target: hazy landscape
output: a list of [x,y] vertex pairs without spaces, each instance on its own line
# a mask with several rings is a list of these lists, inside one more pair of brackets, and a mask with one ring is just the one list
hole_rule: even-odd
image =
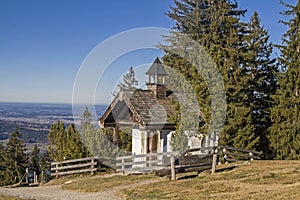
[[[24,140],[28,144],[33,143],[44,144],[44,145],[48,143],[47,135],[49,131],[51,125],[59,120],[65,123],[65,125],[69,125],[71,123],[80,123],[80,115],[73,116],[72,104],[54,104],[32,103],[0,103],[0,140],[4,143],[8,139],[10,134],[14,131],[15,127],[18,126]],[[99,117],[103,111],[106,107],[105,105],[96,105],[96,112]],[[85,106],[80,105],[75,108],[77,113],[83,112]],[[97,116],[94,116],[94,123],[97,124]],[[94,110],[93,106],[90,106],[89,109]]]

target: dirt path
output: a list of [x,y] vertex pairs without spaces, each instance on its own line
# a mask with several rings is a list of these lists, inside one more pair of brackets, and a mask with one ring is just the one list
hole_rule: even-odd
[[8,188],[0,188],[0,193],[23,198],[39,200],[121,200],[121,198],[115,195],[117,192],[123,189],[134,187],[140,185],[148,184],[151,183],[160,181],[156,179],[152,180],[143,181],[138,183],[127,185],[114,187],[109,190],[101,192],[90,193],[86,193],[78,192],[67,190],[63,190],[60,185],[49,186],[31,187]]

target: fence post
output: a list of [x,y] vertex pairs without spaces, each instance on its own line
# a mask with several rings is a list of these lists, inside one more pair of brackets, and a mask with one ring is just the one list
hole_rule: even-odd
[[93,171],[94,173],[94,158],[92,158],[91,161],[91,176],[95,175],[94,174]]
[[[122,167],[121,165],[122,172],[123,177],[125,174],[125,159],[122,159]],[[135,160],[133,159],[132,159],[133,161]]]
[[211,173],[214,174],[216,169],[217,159],[217,154],[215,153],[214,152],[213,157],[212,168]]
[[253,161],[254,160],[253,155],[253,153],[251,152],[249,153],[250,161]]
[[171,164],[171,180],[176,180],[176,176],[175,165],[175,157],[172,153],[171,155],[171,160],[170,158]]
[[26,168],[26,173],[25,178],[26,184],[29,184],[29,170],[30,169]]
[[58,178],[58,164],[55,164],[56,170],[56,178]]
[[224,156],[223,155],[224,161],[225,162],[223,163],[228,164],[228,161],[226,160],[227,156],[226,152],[227,154],[227,152],[226,148],[223,148],[223,152]]
[[34,172],[34,184],[38,184],[38,178],[35,170]]

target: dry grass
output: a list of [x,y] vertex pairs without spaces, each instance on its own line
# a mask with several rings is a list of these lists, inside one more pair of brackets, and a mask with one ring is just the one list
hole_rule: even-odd
[[62,176],[58,178],[54,178],[44,185],[50,186],[53,185],[60,185],[64,184],[64,183],[69,181],[76,180],[87,179],[96,177],[105,175],[106,176],[111,174],[115,174],[116,173],[112,170],[106,170],[108,171],[98,172],[97,171],[96,175],[92,176],[88,173],[84,174],[78,174]]
[[[178,180],[174,181],[158,178],[153,175],[143,175],[121,176],[103,177],[103,175],[95,176],[80,176],[64,177],[52,181],[48,184],[65,184],[61,187],[65,189],[83,192],[119,191],[111,188],[123,188],[117,186],[130,186],[122,189],[118,194],[125,199],[203,199],[279,199],[300,199],[300,168],[300,161],[254,161],[249,164],[239,163],[237,168],[230,171],[213,174],[202,173],[197,176],[195,172],[177,175]],[[156,182],[145,185],[139,185],[147,180],[156,180]],[[73,181],[66,184],[65,182],[71,180]],[[223,165],[222,167],[229,165]],[[130,184],[135,184],[134,186]]]
[[77,180],[68,184],[65,184],[61,187],[64,189],[77,191],[84,192],[99,192],[104,191],[116,186],[121,186],[138,183],[147,180],[153,179],[157,179],[157,177],[153,175],[134,175],[126,176],[116,175],[118,176],[105,177],[101,176],[89,178],[81,179],[82,180]]
[[15,197],[7,195],[1,194],[0,195],[0,199],[3,200],[25,200],[27,199]]
[[300,190],[298,189],[300,186],[300,161],[254,161],[249,164],[239,164],[239,167],[231,171],[214,174],[200,174],[197,178],[177,180],[178,181],[161,181],[161,182],[123,190],[119,194],[125,199],[300,199]]

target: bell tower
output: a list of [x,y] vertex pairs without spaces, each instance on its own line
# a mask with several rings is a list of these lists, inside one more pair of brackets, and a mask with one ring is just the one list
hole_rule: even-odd
[[158,57],[157,57],[149,69],[146,73],[148,76],[148,81],[147,86],[148,90],[149,90],[153,91],[154,95],[158,98],[165,98],[167,95],[167,89],[165,85],[166,80],[165,79],[168,74],[165,70],[165,69]]

